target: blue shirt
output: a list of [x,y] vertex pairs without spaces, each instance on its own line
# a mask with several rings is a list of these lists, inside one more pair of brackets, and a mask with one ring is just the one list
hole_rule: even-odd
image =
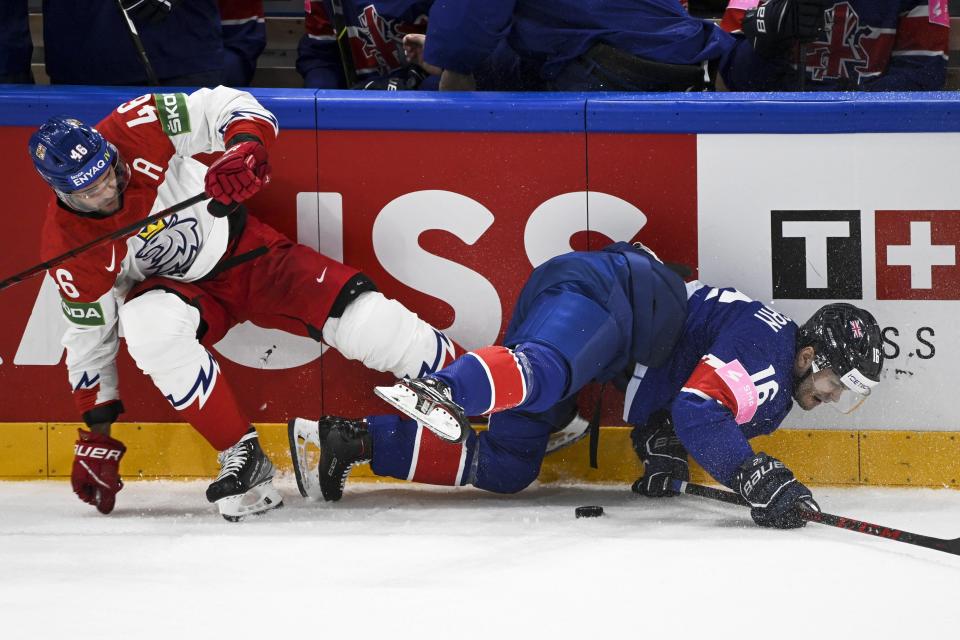
[[435,0],[430,12],[425,55],[426,62],[461,73],[474,73],[504,38],[525,64],[538,66],[540,76],[546,80],[555,78],[566,64],[582,55],[596,43],[603,42],[621,50],[652,61],[677,64],[696,64],[706,60],[720,59],[734,46],[734,39],[711,22],[691,17],[676,0]]

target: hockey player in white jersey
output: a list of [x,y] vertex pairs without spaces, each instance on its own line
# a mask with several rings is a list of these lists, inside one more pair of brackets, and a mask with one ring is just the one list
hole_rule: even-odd
[[[210,348],[234,325],[244,321],[320,340],[372,368],[414,378],[452,361],[453,343],[397,302],[384,297],[364,274],[292,241],[248,213],[244,203],[270,181],[269,149],[278,135],[278,120],[249,94],[220,86],[191,93],[146,94],[121,105],[94,128],[68,117],[51,118],[29,140],[29,152],[36,169],[56,193],[48,205],[42,241],[45,260],[204,192],[213,199],[172,214],[128,237],[81,253],[52,270],[69,327],[63,339],[70,383],[77,406],[89,430],[80,429],[72,474],[74,492],[103,513],[110,513],[122,484],[118,470],[125,446],[110,436],[110,426],[123,411],[115,364],[121,330],[131,357],[173,406],[219,453],[221,472],[206,492],[226,519],[235,520],[282,505],[281,497],[272,485],[273,466],[263,452],[249,418],[243,414]],[[208,168],[191,156],[212,152],[225,152]]]

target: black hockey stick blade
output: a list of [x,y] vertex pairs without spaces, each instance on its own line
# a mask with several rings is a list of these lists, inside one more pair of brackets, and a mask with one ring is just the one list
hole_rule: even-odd
[[[909,532],[890,527],[870,523],[852,518],[800,508],[800,514],[805,520],[890,540],[914,545],[955,555],[960,555],[960,538],[952,539],[938,538]],[[741,506],[750,506],[740,495],[729,491],[682,481],[674,480],[671,487],[679,493],[698,496]]]
[[119,239],[160,219],[199,203],[210,197],[202,192],[189,198],[166,209],[151,215],[73,249],[10,277],[0,281],[0,290],[1,290],[45,272],[49,269],[92,248],[113,240]]

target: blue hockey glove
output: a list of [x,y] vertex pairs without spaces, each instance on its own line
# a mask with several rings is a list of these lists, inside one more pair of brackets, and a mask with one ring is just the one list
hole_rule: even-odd
[[812,492],[795,478],[794,474],[779,460],[761,452],[742,463],[734,477],[732,486],[751,506],[751,516],[758,526],[786,529],[802,527],[806,525],[806,521],[800,516],[798,508],[820,511],[819,505],[812,499]]
[[671,417],[668,411],[661,411],[651,416],[646,425],[634,428],[631,437],[635,451],[644,464],[644,475],[636,481],[631,487],[634,492],[649,497],[671,497],[679,494],[670,487],[673,480],[689,481],[689,473],[687,452],[676,436]]

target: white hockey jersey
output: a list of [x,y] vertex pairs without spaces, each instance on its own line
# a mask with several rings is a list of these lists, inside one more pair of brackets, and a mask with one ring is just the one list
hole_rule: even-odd
[[[115,147],[130,169],[130,181],[123,194],[122,209],[110,217],[101,218],[68,210],[53,196],[49,205],[42,238],[42,253],[45,260],[204,192],[205,165],[192,157],[196,154],[225,151],[225,142],[242,133],[253,134],[269,147],[278,133],[277,119],[248,93],[222,87],[201,89],[191,94],[146,94],[121,105],[95,127]],[[182,281],[194,281],[209,273],[228,250],[229,219],[210,216],[204,202],[171,215],[126,238],[89,250],[50,271],[59,289],[68,328],[62,341],[66,348],[69,379],[78,408],[84,413],[119,399],[115,360],[119,345],[117,310],[132,287],[154,275]]]

